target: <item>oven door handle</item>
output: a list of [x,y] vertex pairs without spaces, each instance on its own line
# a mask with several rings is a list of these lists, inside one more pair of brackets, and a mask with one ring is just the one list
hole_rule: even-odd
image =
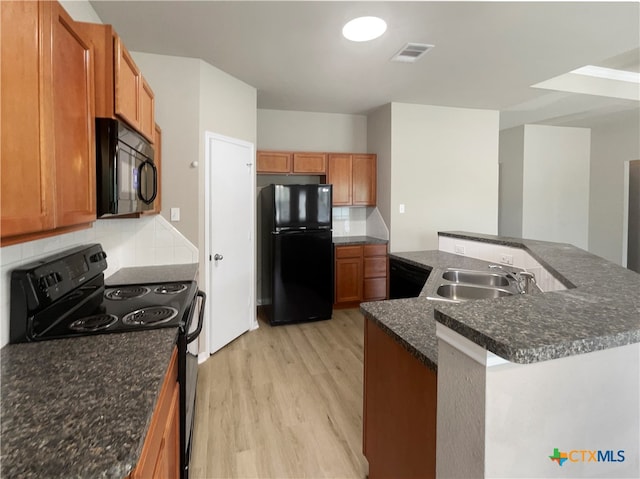
[[199,335],[202,329],[205,310],[206,298],[206,294],[202,291],[198,289],[197,296],[202,299],[200,306],[200,308],[197,327],[196,330],[189,334],[187,330],[186,340],[187,345],[188,344],[195,340]]

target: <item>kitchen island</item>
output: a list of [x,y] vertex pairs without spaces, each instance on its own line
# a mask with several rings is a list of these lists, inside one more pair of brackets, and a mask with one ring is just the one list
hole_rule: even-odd
[[[127,476],[138,462],[165,375],[174,350],[178,333],[177,327],[7,345],[0,350],[1,398],[0,477],[42,478],[69,477],[86,478],[121,478]],[[170,265],[159,267],[125,268],[106,280],[112,284],[139,284],[144,277],[152,281],[192,281],[197,273],[197,265]]]
[[[441,477],[511,477],[524,474],[530,477],[556,477],[567,472],[548,458],[555,448],[635,451],[623,462],[606,461],[598,464],[599,470],[587,463],[570,464],[575,474],[623,474],[616,477],[637,477],[640,472],[638,455],[640,366],[640,275],[570,245],[457,232],[440,233],[440,251],[402,253],[391,256],[432,271],[419,298],[362,304],[361,309],[367,319],[367,327],[376,327],[437,376],[437,472]],[[504,253],[515,258],[514,266],[536,270],[544,293],[452,304],[427,300],[440,282],[445,267],[485,269],[487,262],[497,263]],[[477,259],[453,254],[455,246],[484,260],[474,264]],[[527,256],[519,265],[519,252]]]

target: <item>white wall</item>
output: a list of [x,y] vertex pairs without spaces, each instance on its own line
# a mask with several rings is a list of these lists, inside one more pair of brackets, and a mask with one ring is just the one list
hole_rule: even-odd
[[190,166],[192,162],[201,160],[199,149],[200,70],[200,60],[189,58],[133,52],[132,56],[153,90],[155,97],[155,113],[156,121],[162,130],[162,216],[170,220],[170,208],[177,207],[181,209],[181,220],[172,224],[193,243],[198,245],[199,217],[198,199],[199,177],[199,170]]
[[[640,343],[530,364],[517,364],[506,361],[438,323],[438,385],[437,474],[439,478],[483,477],[488,478],[640,478],[640,361]],[[589,462],[587,452],[583,463],[580,452],[572,454],[562,467],[548,457],[554,454],[554,447],[567,454],[573,451],[614,451],[613,457],[619,460],[618,451],[624,451],[624,461]]]
[[392,127],[391,104],[389,103],[377,109],[369,114],[367,118],[367,139],[368,151],[377,153],[377,203],[378,209],[387,226],[391,229],[391,213],[390,209],[391,199],[391,176],[392,166],[391,135]]
[[585,128],[573,128],[536,125],[524,125],[524,136],[523,191],[522,236],[526,238],[569,243],[586,250],[588,246],[590,130]]
[[438,363],[436,449],[436,476],[441,479],[484,478],[485,454],[485,367],[444,341],[438,339]]
[[102,21],[91,5],[88,0],[61,0],[59,2],[71,17],[76,21],[96,23],[102,24]]
[[[392,122],[391,143],[391,192],[390,197],[391,251],[429,250],[438,248],[437,232],[443,230],[465,230],[496,235],[498,226],[498,138],[499,116],[497,111],[465,109],[434,106],[393,103],[391,107]],[[399,204],[405,204],[405,214],[399,214]]]
[[[134,59],[147,79],[156,96],[156,121],[163,131],[163,176],[162,191],[163,217],[170,218],[170,207],[179,207],[181,211],[181,221],[173,224],[195,244],[200,245],[204,242],[204,132],[209,131],[255,143],[256,139],[256,89],[201,60],[181,57],[132,52]],[[191,166],[194,161],[199,163],[198,167]]]
[[259,109],[257,115],[257,149],[274,150],[337,152],[367,152],[367,116],[356,115]]
[[524,126],[499,131],[499,154],[500,170],[499,193],[499,216],[498,233],[503,236],[522,237],[523,180]]
[[635,109],[609,118],[592,129],[591,134],[591,153],[589,203],[589,251],[617,264],[622,264],[623,226],[623,217],[624,203],[629,200],[624,197],[624,162],[640,159],[640,111]]

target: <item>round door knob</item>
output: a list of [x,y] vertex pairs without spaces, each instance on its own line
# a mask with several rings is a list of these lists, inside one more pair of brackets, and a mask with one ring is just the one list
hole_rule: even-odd
[[214,260],[216,261],[223,260],[223,255],[219,254],[215,254],[214,256]]

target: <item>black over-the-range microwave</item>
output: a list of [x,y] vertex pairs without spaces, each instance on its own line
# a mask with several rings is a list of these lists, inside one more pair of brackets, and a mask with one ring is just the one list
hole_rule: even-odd
[[96,118],[96,132],[97,216],[102,217],[116,215],[122,215],[146,211],[153,209],[153,204],[158,192],[158,177],[157,168],[154,162],[154,150],[148,141],[121,121],[108,118]]

